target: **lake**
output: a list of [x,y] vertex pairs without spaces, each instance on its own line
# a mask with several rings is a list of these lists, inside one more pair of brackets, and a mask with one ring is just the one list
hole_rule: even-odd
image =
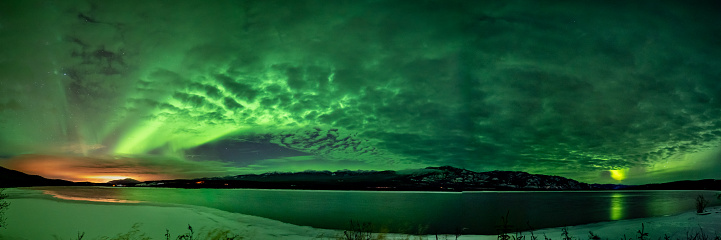
[[529,224],[534,229],[575,225],[597,222],[637,218],[671,215],[694,210],[695,197],[702,193],[714,206],[721,202],[715,198],[718,191],[594,191],[572,192],[431,192],[339,191],[296,190],[140,188],[81,187],[40,187],[31,189],[42,190],[46,194],[70,200],[113,202],[128,204],[161,204],[165,203],[204,206],[232,212],[263,217],[297,225],[331,229],[343,229],[349,227],[350,221],[371,222],[376,231],[431,234],[440,233],[453,233],[461,228],[464,234],[496,234],[502,217],[508,215],[509,223],[513,228],[528,229]]

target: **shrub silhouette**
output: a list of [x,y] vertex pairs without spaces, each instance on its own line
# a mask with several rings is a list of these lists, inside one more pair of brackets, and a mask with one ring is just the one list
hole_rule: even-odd
[[354,223],[351,219],[350,225],[350,229],[343,232],[343,238],[341,239],[348,240],[369,240],[373,239],[372,224],[368,222],[363,223],[357,222]]
[[11,204],[4,200],[8,197],[8,194],[3,193],[5,189],[0,189],[0,228],[4,228],[6,227],[6,223],[5,212],[10,205]]
[[705,209],[709,203],[709,201],[705,199],[706,198],[702,195],[700,194],[696,197],[696,201],[695,204],[697,213],[703,213]]

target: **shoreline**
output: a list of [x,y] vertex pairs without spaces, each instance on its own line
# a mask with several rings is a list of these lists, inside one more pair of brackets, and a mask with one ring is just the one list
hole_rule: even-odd
[[205,207],[180,205],[141,204],[103,203],[63,200],[59,201],[48,199],[20,198],[8,199],[11,205],[6,214],[8,228],[0,230],[0,239],[6,240],[37,239],[74,239],[78,233],[85,233],[84,239],[98,239],[102,237],[112,237],[132,231],[137,223],[138,236],[142,234],[153,239],[163,239],[166,229],[174,236],[188,233],[188,225],[192,226],[196,233],[202,234],[214,230],[226,230],[251,239],[312,239],[320,234],[327,235],[334,234],[338,230],[328,230],[302,226],[298,226],[274,220],[224,211]]
[[[45,194],[38,190],[30,191],[22,189],[13,191],[13,198],[8,199],[11,205],[6,214],[8,225],[6,229],[0,229],[0,239],[14,240],[29,239],[75,239],[78,233],[85,232],[85,239],[97,239],[103,236],[111,237],[130,232],[136,223],[138,234],[144,234],[152,239],[164,239],[165,229],[169,230],[172,237],[188,232],[188,223],[199,233],[205,232],[215,229],[225,230],[239,234],[247,239],[330,239],[343,233],[343,230],[324,229],[295,225],[265,218],[229,212],[207,207],[175,204],[141,203],[95,202],[59,199]],[[686,239],[687,234],[693,234],[701,229],[712,238],[721,235],[721,206],[708,207],[710,214],[704,215],[688,212],[670,216],[642,218],[602,222],[566,227],[570,236],[579,239],[588,239],[590,230],[603,239],[635,238],[642,224],[650,239],[663,239],[665,233],[673,239]],[[543,235],[551,239],[562,239],[562,227],[534,230],[534,236],[544,240]],[[457,239],[497,239],[498,235],[463,235]],[[409,235],[403,234],[382,234],[388,239],[403,239]],[[421,235],[422,239],[435,239],[435,235]],[[450,239],[456,239],[452,234],[438,236]],[[529,232],[520,232],[527,237],[531,237]]]

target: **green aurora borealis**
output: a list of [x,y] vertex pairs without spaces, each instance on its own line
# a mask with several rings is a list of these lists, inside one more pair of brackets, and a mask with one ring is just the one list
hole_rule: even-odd
[[0,154],[2,167],[29,169],[52,162],[61,167],[35,173],[50,177],[90,175],[133,176],[142,180],[163,177],[200,177],[276,171],[333,170],[343,169],[396,170],[448,165],[480,171],[512,170],[564,176],[587,182],[631,184],[705,178],[721,178],[721,15],[716,1],[533,1],[212,1],[8,1],[0,2]]

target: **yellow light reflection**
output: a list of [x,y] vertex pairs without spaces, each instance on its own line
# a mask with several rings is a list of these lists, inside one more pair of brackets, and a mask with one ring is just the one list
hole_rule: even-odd
[[619,220],[623,219],[624,215],[623,200],[623,195],[619,193],[614,193],[611,195],[610,202],[610,219],[613,220]]

